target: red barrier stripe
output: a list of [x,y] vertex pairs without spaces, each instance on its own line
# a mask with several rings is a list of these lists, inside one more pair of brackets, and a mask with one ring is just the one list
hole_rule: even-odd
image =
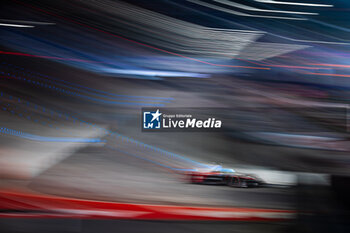
[[296,212],[287,210],[260,209],[252,208],[233,208],[211,207],[178,206],[160,205],[136,204],[96,201],[70,198],[58,197],[54,196],[12,192],[4,191],[0,191],[0,209],[5,210],[0,213],[0,217],[5,218],[68,218],[97,219],[101,218],[118,219],[132,219],[155,220],[239,220],[262,221],[285,220],[294,218]]

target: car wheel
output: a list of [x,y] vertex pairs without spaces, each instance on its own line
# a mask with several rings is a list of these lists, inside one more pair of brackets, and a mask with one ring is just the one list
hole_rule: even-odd
[[240,187],[245,188],[249,187],[248,186],[247,182],[243,180],[240,185]]
[[240,187],[240,182],[238,178],[236,177],[231,177],[229,180],[228,185],[232,187]]

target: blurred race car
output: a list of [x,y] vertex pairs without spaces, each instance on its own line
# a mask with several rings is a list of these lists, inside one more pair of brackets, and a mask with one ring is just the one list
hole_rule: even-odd
[[234,187],[246,188],[251,187],[257,187],[262,185],[263,181],[259,178],[253,175],[248,174],[238,173],[233,169],[225,168],[220,167],[222,166],[215,166],[208,169],[198,169],[195,171],[189,173],[190,183],[201,184],[219,184],[226,185]]

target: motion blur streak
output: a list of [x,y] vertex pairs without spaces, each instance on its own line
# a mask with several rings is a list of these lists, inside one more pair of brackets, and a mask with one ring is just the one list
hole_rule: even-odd
[[[259,61],[263,63],[253,62],[255,61],[253,61],[240,58],[235,58],[233,59],[241,60],[245,62],[251,63],[257,65],[271,67],[287,68],[290,69],[298,69],[315,70],[328,70],[328,68],[320,67],[312,66],[318,64],[306,64],[311,66],[305,66],[287,65],[283,65],[272,64],[265,62]],[[320,66],[322,66],[321,64]]]
[[[16,0],[11,0],[13,1],[29,7],[31,8],[45,13],[56,17],[61,18],[74,23],[88,28],[96,31],[104,33],[117,38],[125,40],[129,42],[159,51],[169,54],[177,56],[197,62],[213,66],[222,67],[240,68],[251,69],[258,69],[269,70],[269,68],[255,67],[246,66],[242,66],[223,64],[218,64],[209,62],[195,58],[186,56],[181,54],[165,50],[151,45],[132,40],[122,36],[117,35],[114,33],[109,32],[77,21],[72,19],[55,14],[47,11]],[[248,43],[251,39],[248,38],[257,38],[260,35],[256,33],[248,33],[244,32],[244,34],[239,34],[240,35],[244,35],[248,36],[247,40],[244,36],[243,40],[236,36],[231,37],[234,38],[238,38],[238,40],[244,43]],[[230,48],[236,48],[231,45],[230,43]],[[219,32],[223,33],[227,30],[222,31],[222,30]],[[120,4],[116,7],[124,6]],[[121,11],[116,11],[121,13],[123,12]],[[233,33],[237,34],[237,33],[233,31],[232,33]],[[119,2],[115,2],[116,5]],[[227,45],[225,48],[228,49]],[[237,44],[240,45],[240,43]],[[225,49],[222,50],[225,51]],[[231,49],[228,50],[231,51]]]
[[[21,73],[21,75],[24,75],[28,77],[37,78],[41,80],[55,80],[77,87],[81,88],[79,89],[72,87],[70,88],[76,89],[74,90],[85,91],[83,89],[92,91],[103,94],[104,95],[100,95],[96,94],[95,95],[107,97],[111,98],[111,96],[113,96],[119,98],[141,99],[153,99],[159,101],[168,101],[173,100],[173,98],[167,97],[144,96],[142,96],[122,95],[104,91],[71,82],[65,80],[42,74],[37,72],[33,72],[29,70],[22,67],[11,64],[10,63],[2,62],[0,66],[5,66],[11,69],[14,69],[16,73],[17,72]],[[1,73],[5,75],[5,72]]]
[[324,76],[337,77],[350,77],[350,74],[335,74],[327,73],[329,74],[325,73],[317,73],[309,72],[305,72],[305,74],[314,75]]
[[217,2],[230,6],[236,7],[242,9],[251,11],[264,12],[277,13],[292,14],[296,14],[313,15],[318,15],[318,13],[307,12],[303,12],[287,11],[269,10],[256,8],[247,6],[245,5],[240,4],[231,2],[226,0],[215,0],[213,1]]
[[0,19],[0,21],[4,22],[17,23],[29,24],[40,25],[53,25],[56,23],[44,22],[29,21],[21,20],[14,20],[4,19]]
[[26,25],[12,24],[0,23],[0,26],[15,27],[24,27],[25,29],[25,27],[29,28],[33,28],[35,26],[30,25]]
[[[94,6],[104,10],[108,9],[108,13],[113,14],[115,21],[122,25],[126,25],[137,29],[137,33],[146,36],[141,40],[149,44],[157,44],[157,47],[163,47],[183,53],[206,56],[222,56],[225,54],[235,55],[243,47],[260,36],[260,33],[246,30],[231,30],[205,27],[179,20],[172,18],[150,11],[145,10],[134,6],[117,1],[100,1],[99,5],[93,2]],[[133,36],[132,31],[127,34],[129,38]],[[84,3],[89,4],[90,0]]]
[[[120,150],[120,149],[108,146],[105,146],[110,149],[119,151],[127,155],[128,155],[144,160],[155,164],[161,167],[163,167],[171,170],[178,171],[196,171],[196,169],[177,168],[175,167],[169,166],[165,164],[158,162],[154,160],[145,158],[142,156],[135,155],[123,150]],[[205,165],[200,164],[197,162],[190,160],[186,158],[182,157],[182,159],[188,161],[197,165],[204,166],[205,168]]]
[[54,137],[48,137],[30,134],[19,131],[18,131],[11,129],[0,127],[0,133],[7,134],[13,136],[19,137],[36,141],[47,142],[74,142],[93,143],[97,143],[104,142],[104,140],[93,138],[74,138]]
[[254,1],[265,3],[273,4],[277,4],[294,5],[300,6],[321,7],[333,7],[333,5],[321,4],[307,3],[293,2],[283,1],[267,0],[256,0]]
[[208,75],[204,74],[190,73],[165,71],[159,71],[153,70],[151,71],[147,70],[141,71],[143,70],[134,70],[116,69],[112,69],[106,68],[108,69],[103,70],[108,73],[119,74],[137,75],[165,77],[192,77],[205,78],[209,77]]
[[243,13],[236,11],[231,10],[223,7],[218,6],[197,0],[187,0],[187,1],[203,6],[217,10],[228,13],[240,16],[248,17],[265,18],[275,19],[292,20],[308,20],[305,18],[299,18],[287,17],[271,16],[255,15]]
[[[23,78],[19,76],[8,74],[5,76],[10,77],[14,79],[21,80],[23,80],[22,79],[28,83],[31,83],[38,86],[45,87],[52,90],[61,92],[70,95],[76,96],[90,101],[103,103],[113,105],[122,105],[141,106],[156,106],[160,107],[165,105],[161,103],[144,103],[138,102],[140,103],[134,102],[126,102],[107,100],[94,98],[94,97],[83,95],[79,93],[65,90],[66,89],[59,88],[55,86],[42,83],[42,82],[33,81],[30,79]],[[0,71],[0,73],[5,73],[3,72]],[[134,101],[136,100],[132,100],[130,101]]]
[[315,63],[317,64],[311,63],[307,64],[309,65],[316,66],[320,66],[335,67],[346,68],[350,68],[350,65],[335,64],[323,64]]
[[15,52],[4,51],[0,51],[0,54],[13,55],[20,56],[24,56],[33,57],[42,58],[58,60],[74,61],[79,62],[95,63],[99,63],[95,61],[86,60],[71,58],[54,57],[52,56],[36,55],[23,53]]

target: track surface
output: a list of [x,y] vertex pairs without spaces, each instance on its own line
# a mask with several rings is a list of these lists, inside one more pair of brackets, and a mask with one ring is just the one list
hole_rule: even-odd
[[190,232],[203,232],[207,233],[222,232],[243,232],[247,233],[259,231],[269,233],[285,232],[290,228],[290,224],[286,223],[259,223],[233,222],[192,222],[142,221],[118,220],[77,220],[49,219],[45,220],[31,219],[24,219],[20,220],[16,219],[0,219],[0,226],[9,233],[26,232],[46,233],[49,232],[55,233],[76,232],[86,233],[101,232],[123,232],[127,233],[131,232],[150,233],[160,233],[167,232],[171,233]]

